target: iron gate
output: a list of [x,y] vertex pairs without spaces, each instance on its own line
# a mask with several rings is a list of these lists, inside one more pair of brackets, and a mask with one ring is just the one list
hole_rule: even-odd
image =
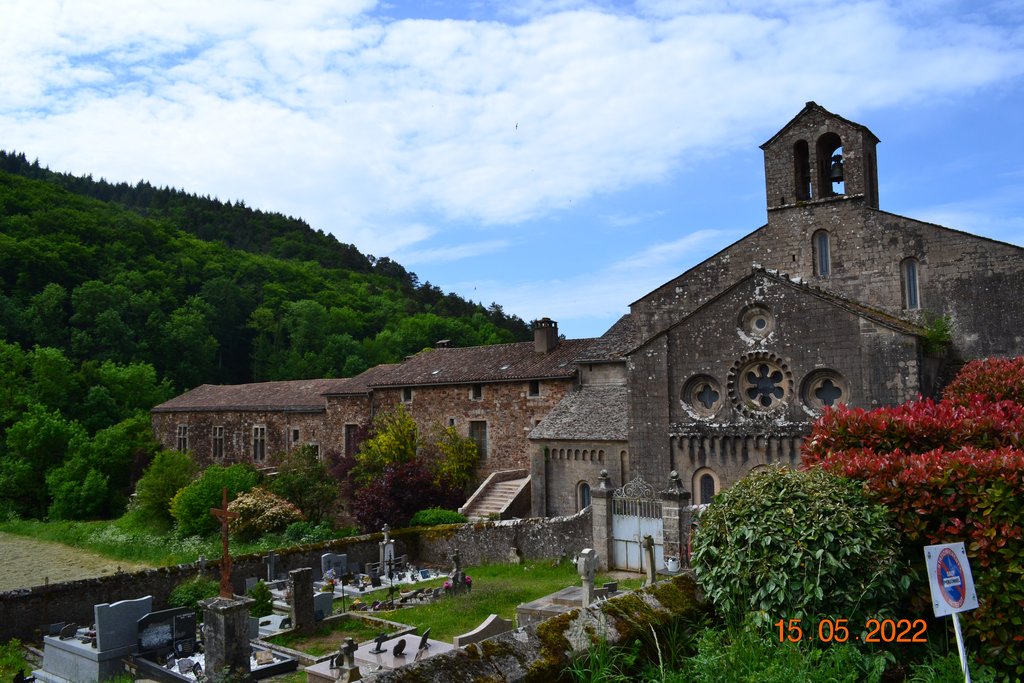
[[615,569],[643,571],[642,539],[648,535],[653,537],[655,545],[655,570],[664,567],[662,504],[653,487],[639,476],[615,491],[612,497],[612,539],[611,566]]

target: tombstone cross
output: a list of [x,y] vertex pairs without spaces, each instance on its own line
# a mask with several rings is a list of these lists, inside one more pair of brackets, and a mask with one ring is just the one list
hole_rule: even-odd
[[233,598],[234,592],[231,583],[231,559],[228,546],[228,527],[229,521],[240,517],[239,513],[228,510],[228,499],[227,488],[224,487],[222,493],[222,509],[211,508],[209,512],[221,521],[222,533],[222,552],[220,586],[220,597]]

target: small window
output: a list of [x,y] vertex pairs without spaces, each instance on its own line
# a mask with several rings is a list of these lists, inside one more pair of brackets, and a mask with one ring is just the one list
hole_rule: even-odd
[[411,387],[402,387],[402,402],[412,402],[413,392]]
[[454,417],[450,417],[449,419],[448,417],[448,426],[450,427],[454,427],[456,423],[456,419]]
[[820,230],[814,233],[813,240],[814,268],[815,274],[822,277],[826,277],[830,275],[831,270],[830,247],[830,237],[828,232],[824,230]]
[[901,274],[904,308],[910,310],[916,310],[920,308],[919,284],[918,275],[918,261],[914,258],[907,258],[901,264]]
[[344,428],[344,452],[347,457],[353,457],[358,450],[359,442],[359,425],[355,424],[346,424]]
[[188,425],[177,425],[176,430],[176,449],[181,452],[184,452],[188,450]]
[[291,437],[292,443],[295,444],[299,442],[300,436],[300,431],[297,427],[292,429]]
[[487,457],[488,453],[487,425],[486,421],[469,421],[469,438],[473,440],[476,444],[479,458],[484,459]]
[[530,380],[529,384],[528,395],[533,397],[540,396],[540,380]]
[[255,462],[261,462],[265,459],[266,451],[266,426],[259,425],[253,427],[252,451],[252,457]]
[[217,460],[222,460],[224,456],[224,426],[214,426],[212,429],[212,449],[211,449],[213,458]]
[[473,384],[471,387],[471,399],[476,400],[481,400],[483,388],[481,384]]
[[716,493],[720,490],[720,486],[718,478],[714,471],[708,468],[702,468],[695,473],[693,478],[694,490],[697,496],[696,504],[707,504],[711,503]]
[[581,511],[591,505],[591,490],[590,485],[586,482],[580,482],[578,486],[577,505],[577,511]]

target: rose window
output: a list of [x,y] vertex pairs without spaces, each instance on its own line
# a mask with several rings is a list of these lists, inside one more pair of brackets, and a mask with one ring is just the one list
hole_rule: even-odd
[[820,411],[827,407],[834,407],[841,403],[847,403],[849,399],[849,386],[843,377],[834,370],[817,370],[804,380],[801,393],[803,401],[809,408],[815,411]]
[[680,396],[683,407],[693,416],[699,418],[708,418],[714,416],[718,411],[722,403],[722,392],[719,383],[713,378],[707,375],[696,375],[686,382]]
[[729,374],[729,396],[741,412],[751,416],[778,409],[786,404],[793,389],[793,378],[788,366],[774,354],[767,352],[758,352],[745,355],[736,362]]
[[773,369],[767,364],[759,364],[756,369],[756,375],[754,370],[747,371],[745,379],[746,383],[745,394],[752,400],[756,401],[766,408],[770,408],[774,402],[784,397],[785,392],[780,385],[784,378],[782,370]]

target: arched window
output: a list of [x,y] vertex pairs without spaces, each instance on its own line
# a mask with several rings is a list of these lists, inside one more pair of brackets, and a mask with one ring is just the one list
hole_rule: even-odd
[[717,476],[714,471],[708,468],[701,468],[693,475],[693,489],[696,494],[695,504],[707,504],[711,503],[715,495],[720,489],[720,484]]
[[808,143],[804,140],[800,140],[795,143],[794,148],[795,195],[797,201],[808,201],[811,197],[811,178],[809,154],[809,148]]
[[842,140],[836,133],[830,132],[819,137],[816,147],[816,156],[818,171],[818,197],[821,198],[845,194],[844,162],[843,157]]
[[910,310],[916,310],[920,308],[920,299],[918,275],[918,263],[916,259],[912,257],[903,260],[901,264],[901,275],[903,298],[903,308]]
[[586,482],[580,482],[578,485],[577,495],[578,499],[578,505],[577,510],[580,511],[591,505],[591,492],[590,485]]
[[814,260],[814,274],[825,278],[830,275],[831,271],[830,244],[830,236],[827,230],[818,230],[813,234],[812,241],[812,249]]

